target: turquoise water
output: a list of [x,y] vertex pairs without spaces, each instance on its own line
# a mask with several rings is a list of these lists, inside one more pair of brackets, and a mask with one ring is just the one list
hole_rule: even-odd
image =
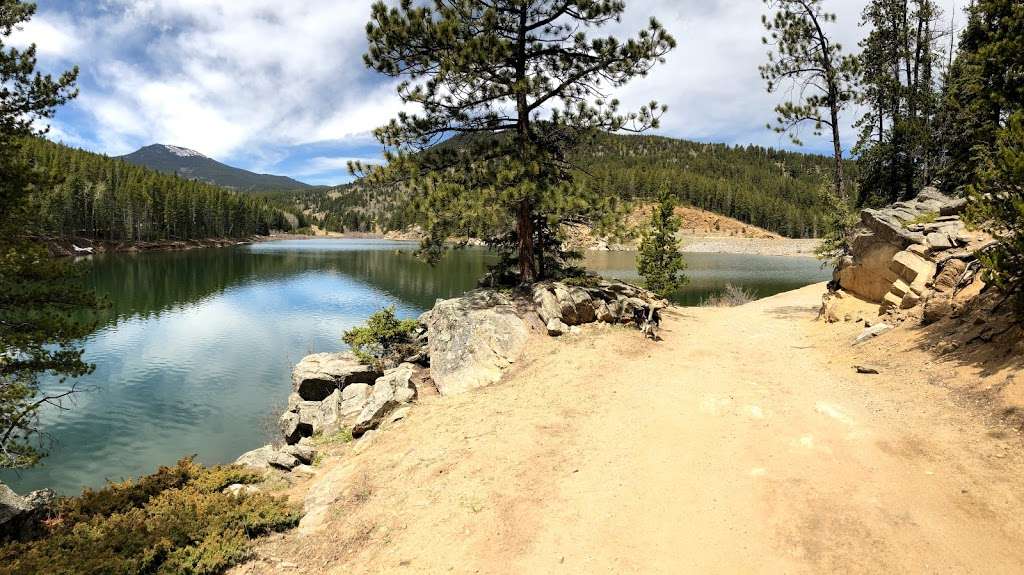
[[[472,288],[494,257],[482,248],[452,253],[435,268],[413,258],[414,243],[348,240],[295,240],[227,248],[157,253],[104,255],[92,258],[92,282],[111,302],[100,328],[84,342],[86,360],[96,365],[96,372],[78,382],[86,391],[78,395],[69,410],[45,412],[42,424],[50,439],[49,456],[34,470],[0,473],[0,480],[20,492],[49,486],[66,495],[113,480],[145,474],[188,454],[196,454],[205,463],[223,463],[267,442],[290,392],[290,367],[307,353],[341,350],[340,334],[383,306],[394,305],[400,317],[414,317],[430,307],[437,298],[452,297]],[[829,279],[814,259],[753,256],[688,254],[690,285],[674,298],[681,303],[693,305],[730,282],[765,296]],[[586,265],[611,277],[636,278],[632,253],[589,253]]]

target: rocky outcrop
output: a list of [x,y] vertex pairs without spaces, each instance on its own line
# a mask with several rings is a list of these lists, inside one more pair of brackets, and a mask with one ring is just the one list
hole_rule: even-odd
[[438,301],[430,313],[424,316],[427,332],[431,376],[440,395],[452,395],[492,384],[499,380],[503,371],[518,359],[526,344],[531,327],[526,321],[518,303],[509,296],[493,290],[477,290],[460,298]]
[[359,383],[371,384],[383,373],[363,364],[352,353],[342,352],[340,353],[318,353],[307,356],[294,367],[292,377],[294,390],[302,400],[319,402],[324,400],[337,390],[343,390],[346,386]]
[[570,286],[562,282],[548,281],[535,284],[532,289],[533,300],[537,314],[547,329],[548,335],[557,336],[568,332],[568,327],[594,322],[615,323],[629,323],[633,321],[636,309],[664,309],[668,303],[651,292],[626,283],[617,281],[599,280],[595,279],[591,287]]
[[56,497],[55,493],[49,489],[45,489],[34,491],[23,497],[18,495],[6,485],[0,482],[0,537],[23,530],[38,522],[44,518]]
[[926,322],[934,321],[950,313],[953,297],[959,286],[964,286],[965,274],[976,260],[976,253],[991,243],[991,237],[984,233],[969,230],[960,217],[967,206],[967,200],[950,198],[931,188],[924,188],[915,200],[896,203],[885,208],[862,210],[861,222],[850,241],[850,255],[844,258],[837,267],[834,280],[842,290],[880,304],[880,313],[895,316],[892,320],[898,321],[904,316],[917,314]]
[[358,437],[370,430],[375,429],[384,421],[387,416],[400,407],[412,401],[416,398],[417,391],[412,379],[417,367],[411,364],[403,364],[395,368],[387,371],[382,377],[377,379],[372,388],[372,392],[366,400],[363,408],[356,417],[352,430],[353,436]]

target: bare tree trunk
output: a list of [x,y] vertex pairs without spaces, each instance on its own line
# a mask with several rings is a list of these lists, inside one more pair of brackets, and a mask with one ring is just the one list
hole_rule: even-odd
[[[519,202],[517,209],[517,240],[520,282],[528,284],[537,281],[537,270],[534,238],[535,234],[534,224],[532,216],[533,206],[530,198],[524,197]],[[530,121],[528,104],[525,92],[521,90],[517,94],[517,135],[519,142],[520,159],[525,164],[528,160],[527,156],[530,151]],[[521,85],[525,82],[526,72],[526,50],[527,46],[526,31],[528,4],[524,3],[520,10],[520,17],[517,38],[517,52],[516,71],[517,85]]]

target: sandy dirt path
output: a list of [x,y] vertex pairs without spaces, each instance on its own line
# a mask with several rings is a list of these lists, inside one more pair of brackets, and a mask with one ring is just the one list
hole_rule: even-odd
[[[857,375],[851,366],[861,352],[848,346],[854,325],[828,326],[813,321],[822,288],[814,286],[735,309],[679,309],[667,317],[661,343],[647,342],[627,328],[590,328],[579,337],[539,338],[528,357],[498,386],[454,398],[424,398],[405,420],[325,465],[308,496],[316,510],[298,531],[269,541],[240,573],[851,573],[1024,573],[1024,465],[1018,436],[954,400],[935,379],[942,368],[924,359],[919,368],[891,370],[899,377]],[[884,336],[868,345],[885,346]]]

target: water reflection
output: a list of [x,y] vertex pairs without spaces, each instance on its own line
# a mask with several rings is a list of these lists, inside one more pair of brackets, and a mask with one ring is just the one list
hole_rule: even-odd
[[[79,395],[71,411],[45,413],[44,428],[56,441],[42,467],[20,473],[2,472],[0,479],[20,492],[49,486],[64,493],[151,471],[189,453],[208,463],[226,462],[266,441],[266,432],[288,394],[290,367],[307,353],[341,349],[340,334],[383,306],[394,305],[401,317],[414,317],[431,306],[437,298],[457,295],[472,287],[495,256],[481,249],[456,251],[434,268],[413,258],[414,243],[314,240],[276,242],[243,247],[132,255],[99,255],[93,258],[92,280],[98,291],[108,296],[112,306],[104,312],[102,327],[85,341],[85,359],[98,367],[80,383],[95,390]],[[695,303],[728,282],[739,283],[765,296],[826,278],[813,260],[740,256],[689,255],[691,285],[677,296],[680,302]],[[592,253],[586,265],[611,276],[634,278],[633,253]]]

